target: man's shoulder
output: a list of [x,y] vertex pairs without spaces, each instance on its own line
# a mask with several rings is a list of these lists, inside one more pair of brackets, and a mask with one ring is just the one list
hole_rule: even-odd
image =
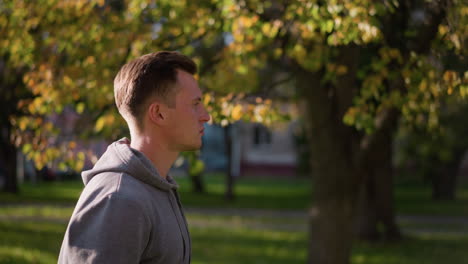
[[150,194],[151,190],[148,185],[136,179],[130,175],[123,172],[103,172],[93,177],[92,181],[89,181],[85,188],[83,192],[84,195],[93,193],[95,194],[99,193],[99,196],[111,196],[117,199],[121,199],[138,203],[144,202]]

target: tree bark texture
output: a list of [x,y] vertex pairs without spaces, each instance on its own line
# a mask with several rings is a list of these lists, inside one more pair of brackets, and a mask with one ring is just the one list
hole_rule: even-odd
[[[415,25],[411,23],[411,12],[421,7],[422,3],[411,1],[398,1],[395,12],[389,12],[387,16],[379,17],[382,22],[382,31],[385,42],[376,46],[351,44],[337,47],[333,55],[337,64],[346,66],[348,72],[329,83],[324,77],[326,73],[324,68],[311,72],[296,64],[297,80],[300,97],[306,100],[308,109],[305,118],[308,126],[314,179],[313,206],[310,212],[310,238],[308,263],[319,264],[349,264],[353,240],[355,236],[357,207],[360,197],[362,209],[360,218],[363,222],[362,226],[377,234],[377,224],[382,222],[386,238],[399,238],[400,234],[395,222],[395,216],[393,207],[392,160],[392,136],[400,115],[399,110],[391,106],[380,109],[374,119],[374,133],[367,135],[343,124],[343,117],[348,108],[353,105],[352,101],[359,93],[362,83],[357,76],[359,63],[366,63],[366,57],[376,53],[380,48],[388,46],[399,50],[405,61],[411,52],[421,54],[429,52],[438,27],[446,14],[447,1],[441,1],[427,6],[427,23]],[[387,79],[384,88],[386,92],[399,91],[403,96],[406,92],[406,85],[400,75]],[[405,62],[388,64],[391,70],[399,71]],[[416,36],[408,37],[405,32],[412,29],[417,32]],[[374,159],[378,159],[375,166],[371,166]],[[313,50],[312,43],[307,48]]]
[[229,201],[233,201],[235,197],[234,192],[234,178],[232,172],[232,142],[231,129],[231,125],[228,125],[224,127],[224,134],[226,150],[227,165],[226,168],[226,182],[225,199]]
[[13,193],[17,193],[18,189],[16,168],[17,156],[16,151],[16,147],[11,143],[10,138],[11,126],[0,128],[2,133],[1,132],[0,151],[0,165],[5,178],[5,184],[2,191]]
[[302,72],[299,77],[299,85],[308,103],[307,118],[310,140],[311,138],[312,169],[314,176],[314,205],[310,211],[310,223],[309,256],[308,263],[331,263],[342,264],[349,263],[349,257],[351,252],[353,237],[354,209],[359,179],[353,164],[352,146],[354,136],[352,128],[344,125],[342,121],[341,113],[336,112],[336,102],[334,97],[330,95],[329,87],[319,86],[317,81],[320,77],[309,72]]
[[[314,73],[299,70],[298,83],[301,93],[307,101],[307,122],[311,147],[311,161],[314,180],[313,206],[310,212],[310,239],[308,263],[320,264],[324,263],[343,264],[349,263],[353,240],[356,235],[356,218],[358,213],[366,213],[366,217],[360,215],[359,219],[365,222],[361,225],[371,230],[377,230],[377,224],[382,222],[385,226],[385,235],[399,237],[399,231],[395,223],[393,206],[392,163],[392,137],[399,116],[398,112],[391,109],[382,112],[377,119],[376,131],[371,135],[366,135],[343,123],[343,117],[348,108],[352,105],[352,101],[358,90],[355,79],[359,53],[359,48],[352,46],[342,47],[339,59],[341,63],[347,66],[349,72],[332,84],[321,84],[322,77],[320,72]],[[360,197],[366,199],[366,211],[356,211]],[[380,162],[371,167],[376,161]]]
[[[395,241],[401,239],[401,233],[396,223],[394,207],[393,186],[392,150],[393,136],[392,134],[393,130],[389,129],[381,139],[378,150],[374,151],[371,156],[364,172],[363,180],[359,195],[356,223],[357,227],[357,234],[359,239],[371,241],[382,239]],[[380,225],[384,230],[378,229]]]
[[3,191],[18,193],[16,165],[17,152],[16,147],[13,143],[13,128],[10,122],[10,116],[21,114],[17,108],[18,102],[21,98],[27,98],[31,97],[30,92],[26,90],[22,80],[24,69],[18,69],[9,67],[8,60],[8,56],[0,57],[0,167],[1,165],[0,172],[4,174],[5,179]]
[[462,155],[458,155],[460,156],[453,159],[453,161],[446,164],[440,164],[440,168],[433,173],[432,180],[432,198],[436,200],[454,200],[456,197],[457,176],[460,163],[460,160],[462,160]]

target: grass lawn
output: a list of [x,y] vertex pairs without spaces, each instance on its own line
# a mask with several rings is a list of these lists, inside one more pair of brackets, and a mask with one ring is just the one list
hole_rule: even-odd
[[[210,174],[205,177],[207,193],[199,194],[191,192],[191,185],[188,178],[176,178],[180,186],[181,199],[185,207],[238,208],[251,208],[285,210],[304,210],[308,208],[311,202],[311,192],[312,186],[309,180],[304,178],[282,179],[250,179],[242,178],[236,182],[235,191],[237,198],[233,201],[225,201],[224,196],[224,176],[217,174]],[[395,203],[397,214],[438,216],[463,216],[468,217],[468,183],[458,186],[456,201],[435,201],[431,199],[431,188],[429,184],[413,183],[400,183],[395,186]],[[75,204],[82,189],[83,185],[81,181],[67,181],[65,182],[45,182],[37,184],[22,184],[20,195],[0,193],[0,201],[7,203],[46,203],[58,205],[63,204]]]
[[191,184],[188,178],[181,178],[177,180],[180,185],[181,198],[185,207],[192,207],[243,208],[276,209],[279,210],[299,210],[306,209],[310,204],[311,198],[311,185],[309,179],[300,178],[267,180],[269,179],[249,179],[243,178],[237,181],[234,190],[237,198],[233,201],[228,201],[224,200],[225,182],[224,176],[217,175],[210,175],[206,177],[207,183],[207,194],[199,194],[191,192]]
[[[193,264],[223,263],[227,264],[242,263],[248,264],[271,263],[304,263],[306,258],[307,236],[305,232],[268,231],[253,230],[242,228],[191,228],[193,244]],[[352,259],[352,264],[418,264],[461,263],[468,258],[466,250],[468,246],[468,236],[426,235],[414,236],[405,239],[402,243],[394,244],[376,243],[378,244],[358,243],[353,250]],[[66,224],[40,221],[0,221],[0,263],[56,263],[59,250]]]
[[468,217],[468,184],[463,184],[457,187],[457,199],[453,201],[436,201],[431,198],[432,192],[429,184],[407,183],[409,184],[399,184],[395,186],[395,204],[398,214],[424,215],[457,216],[461,216]]
[[[190,226],[193,243],[193,264],[212,263],[304,263],[306,259],[307,243],[306,220],[293,218],[285,219],[266,216],[241,216],[209,215],[193,212],[187,215]],[[17,205],[13,207],[0,206],[0,263],[56,263],[59,250],[68,219],[82,187],[82,182],[58,182],[22,185],[20,195],[0,193],[0,201]],[[410,221],[401,223],[402,228],[445,229],[456,232],[440,233],[411,233],[403,242],[395,244],[378,243],[374,244],[357,243],[353,250],[352,264],[405,264],[468,263],[468,226],[443,226],[431,224],[420,225]],[[307,179],[278,179],[274,180],[240,179],[236,186],[237,199],[231,203],[223,199],[224,179],[218,175],[208,175],[207,180],[207,194],[202,195],[191,193],[189,179],[178,178],[182,198],[185,206],[191,208],[251,208],[285,210],[305,210],[310,202],[311,185]],[[458,193],[459,201],[435,202],[430,199],[430,187],[413,184],[398,184],[395,191],[396,207],[399,214],[467,217],[468,213],[468,186],[462,185]],[[293,226],[290,231],[275,227],[279,225]],[[32,203],[40,203],[39,207]]]
[[0,221],[0,263],[57,263],[57,258],[64,232],[66,228],[66,224],[62,224],[39,221]]
[[[305,209],[310,203],[311,183],[306,179],[277,179],[273,180],[263,179],[242,179],[238,181],[235,187],[235,191],[237,198],[233,201],[226,201],[224,198],[224,177],[218,174],[209,174],[206,178],[206,183],[207,193],[203,194],[199,194],[191,192],[191,184],[188,178],[176,178],[181,188],[179,189],[184,206],[189,207],[251,208],[274,209]],[[83,186],[82,181],[67,181],[63,182],[47,182],[39,183],[35,185],[28,183],[21,185],[20,189],[21,191],[20,195],[0,193],[0,200],[5,202],[14,203],[42,203],[65,204],[76,203]]]
[[414,235],[405,239],[402,243],[391,244],[381,243],[379,244],[357,243],[353,251],[352,258],[352,264],[432,264],[451,263],[464,264],[468,263],[468,254],[466,250],[468,247],[468,236],[432,235]]

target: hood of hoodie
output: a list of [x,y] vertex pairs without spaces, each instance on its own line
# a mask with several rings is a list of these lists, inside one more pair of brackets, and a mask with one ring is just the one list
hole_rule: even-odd
[[162,190],[167,191],[178,188],[177,183],[168,175],[166,179],[160,176],[151,161],[142,153],[134,149],[130,148],[130,141],[125,138],[112,143],[91,170],[83,171],[82,174],[82,178],[85,185],[87,185],[90,180],[98,174],[107,172],[124,173],[133,177],[149,185]]

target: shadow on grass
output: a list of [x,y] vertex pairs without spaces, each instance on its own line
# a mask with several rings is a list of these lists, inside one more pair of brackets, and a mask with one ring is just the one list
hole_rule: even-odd
[[353,251],[352,264],[429,264],[452,263],[467,263],[468,255],[467,249],[468,247],[468,236],[433,235],[414,235],[405,237],[401,243],[376,243],[374,244],[361,242],[357,243]]
[[243,229],[230,230],[224,229],[207,229],[191,228],[194,255],[193,258],[193,263],[227,263],[225,264],[243,263],[304,263],[306,254],[306,235],[298,233],[279,232],[271,231],[266,232]]
[[[193,259],[195,264],[208,263],[295,263],[305,263],[307,254],[307,234],[303,232],[296,232],[260,231],[244,229],[216,229],[212,228],[202,229],[192,227],[191,231],[193,239],[194,255]],[[464,263],[468,258],[468,236],[433,235],[416,235],[407,237],[399,243],[371,243],[357,242],[354,247],[351,260],[351,264],[419,264]]]
[[262,193],[256,194],[245,194],[239,195],[232,201],[226,201],[224,194],[216,193],[208,193],[200,194],[188,192],[181,192],[181,200],[184,207],[196,207],[219,208],[237,208],[241,209],[256,208],[261,209],[284,210],[305,210],[309,205],[311,200],[309,194],[300,192],[286,196]]
[[[305,263],[307,252],[307,240],[308,236],[306,232],[291,232],[268,230],[256,230],[227,226],[223,228],[209,228],[191,227],[193,264],[209,263],[223,263],[227,264],[242,263],[273,263]],[[468,235],[423,234],[407,237],[400,243],[370,243],[356,242],[352,257],[351,264],[415,264],[464,263],[468,258]],[[61,224],[37,221],[0,221],[0,263],[56,263],[66,224]]]
[[177,179],[181,187],[180,189],[181,197],[184,206],[188,207],[192,206],[197,207],[227,208],[248,208],[271,209],[282,210],[286,209],[291,210],[303,210],[307,208],[311,201],[311,185],[309,180],[296,178],[290,179],[256,179],[242,178],[238,179],[234,187],[235,199],[232,201],[227,201],[224,196],[225,190],[225,180],[223,176],[217,175],[206,178],[207,192],[202,194],[192,192],[190,182],[188,178],[183,178]]
[[455,216],[468,216],[468,191],[468,185],[464,184],[460,184],[457,189],[455,200],[436,200],[432,199],[432,190],[430,185],[419,183],[420,184],[412,183],[406,184],[399,184],[395,186],[395,202],[398,214],[422,215]]
[[[182,188],[179,189],[184,206],[207,207],[253,208],[270,209],[306,209],[310,202],[311,185],[307,179],[277,179],[273,180],[265,179],[238,179],[235,188],[236,199],[233,201],[225,201],[224,194],[225,189],[224,176],[220,175],[207,176],[205,181],[207,192],[202,194],[192,192],[190,179],[185,177],[176,179]],[[79,195],[84,187],[82,181],[65,181],[61,182],[44,182],[36,184],[26,183],[21,185],[19,194],[0,193],[0,200],[6,203],[46,203],[50,205],[74,205],[78,199]]]

